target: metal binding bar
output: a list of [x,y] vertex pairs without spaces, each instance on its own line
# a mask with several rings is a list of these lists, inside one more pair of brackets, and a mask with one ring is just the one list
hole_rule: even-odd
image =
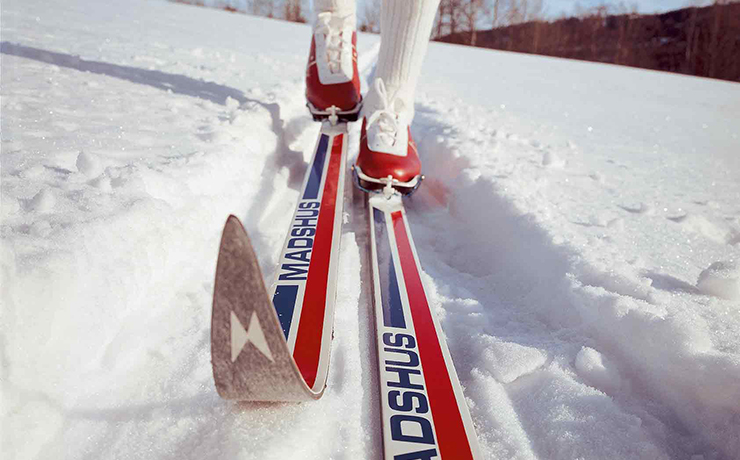
[[[406,182],[401,182],[391,176],[380,179],[371,177],[364,174],[359,166],[353,165],[352,169],[355,186],[361,190],[368,193],[389,195],[389,188],[392,189],[405,196],[410,196],[418,189],[425,176],[420,174],[410,181]],[[362,181],[383,186],[379,188],[374,189],[366,187],[362,184]]]

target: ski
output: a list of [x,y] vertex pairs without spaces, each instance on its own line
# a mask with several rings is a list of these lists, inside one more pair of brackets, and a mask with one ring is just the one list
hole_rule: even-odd
[[223,230],[217,265],[212,312],[211,339],[212,368],[218,394],[225,399],[260,401],[302,401],[320,398],[325,388],[328,370],[335,302],[347,149],[347,124],[323,122],[312,158],[305,176],[299,198],[283,248],[274,281],[269,290],[265,287],[259,264],[244,227],[235,216],[229,216]]
[[401,194],[389,186],[380,193],[368,194],[367,200],[373,281],[373,298],[381,392],[381,407],[384,453],[386,459],[408,460],[415,459],[467,459],[482,458],[475,431],[453,363],[440,326],[430,307],[421,277],[421,268],[411,234]]

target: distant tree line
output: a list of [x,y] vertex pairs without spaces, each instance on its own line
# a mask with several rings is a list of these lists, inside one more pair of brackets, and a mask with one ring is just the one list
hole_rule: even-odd
[[577,11],[577,16],[549,21],[541,19],[541,0],[524,0],[526,8],[515,10],[520,20],[511,20],[512,10],[507,10],[508,16],[499,17],[506,25],[486,30],[475,30],[471,22],[459,21],[471,17],[463,7],[479,0],[442,0],[442,4],[463,6],[455,20],[449,10],[440,10],[438,24],[443,32],[437,34],[436,40],[488,48],[625,65],[736,81],[740,81],[740,3],[722,0],[705,7],[690,7],[661,14],[641,15],[622,6],[615,11],[605,6]]
[[[543,0],[441,0],[433,31],[433,40],[503,50],[616,64],[730,80],[740,82],[740,3],[736,0],[715,0],[711,6],[686,8],[661,14],[638,15],[636,6],[627,7],[624,3],[612,6],[603,5],[588,9],[581,8],[576,2],[575,16],[546,21]],[[177,2],[216,8],[297,22],[306,22],[311,15],[308,0],[171,0]],[[363,10],[359,15],[359,29],[368,32],[380,32],[380,0],[365,0]]]

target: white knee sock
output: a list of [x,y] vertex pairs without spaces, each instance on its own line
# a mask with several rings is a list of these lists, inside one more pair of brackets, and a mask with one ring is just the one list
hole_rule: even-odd
[[397,97],[404,99],[404,103],[410,105],[413,114],[413,102],[416,86],[426,52],[438,5],[440,0],[383,0],[381,11],[381,43],[375,77],[383,79],[390,99]]
[[314,0],[314,17],[318,16],[318,14],[325,12],[329,12],[341,16],[356,15],[356,9],[355,0]]

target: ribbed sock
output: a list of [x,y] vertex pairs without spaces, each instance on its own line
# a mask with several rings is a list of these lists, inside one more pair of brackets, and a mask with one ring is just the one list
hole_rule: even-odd
[[381,11],[381,43],[375,77],[383,79],[389,98],[400,97],[413,109],[414,94],[427,48],[439,2],[439,0],[383,0]]

